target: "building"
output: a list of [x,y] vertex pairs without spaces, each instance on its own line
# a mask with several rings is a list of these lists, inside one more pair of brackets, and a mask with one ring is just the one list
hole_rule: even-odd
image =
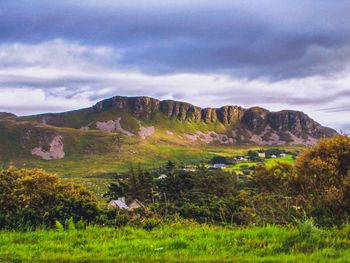
[[146,207],[137,199],[135,199],[127,205],[123,196],[122,198],[118,198],[118,200],[112,200],[109,202],[107,207],[110,209],[118,209],[132,211],[132,210]]
[[221,163],[217,163],[219,164],[215,164],[212,166],[216,169],[219,169],[226,168],[226,165]]
[[266,158],[266,153],[264,152],[260,153],[259,152],[259,157],[262,158]]
[[160,175],[160,176],[155,179],[160,180],[162,180],[167,178],[167,175],[163,174]]
[[129,206],[127,206],[125,202],[125,198],[120,198],[117,200],[112,200],[109,202],[107,207],[110,208],[118,208],[122,210],[129,210]]
[[138,199],[134,199],[129,205],[129,209],[127,210],[131,211],[135,209],[142,208],[144,208],[144,206]]

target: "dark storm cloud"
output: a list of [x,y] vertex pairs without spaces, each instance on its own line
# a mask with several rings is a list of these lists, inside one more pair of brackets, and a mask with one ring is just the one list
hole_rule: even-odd
[[226,73],[232,76],[246,78],[266,77],[272,80],[277,80],[317,75],[332,74],[343,70],[350,59],[350,1],[282,1],[241,1],[197,1],[191,4],[181,1],[146,1],[129,1],[68,1],[10,1],[0,1],[0,39],[1,43],[23,42],[35,43],[58,38],[80,42],[83,44],[108,46],[120,51],[121,55],[116,63],[140,69],[150,74],[176,73],[183,72]]

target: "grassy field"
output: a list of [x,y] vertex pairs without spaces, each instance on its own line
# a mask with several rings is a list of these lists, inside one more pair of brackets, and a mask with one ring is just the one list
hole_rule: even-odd
[[[295,160],[292,157],[292,155],[287,155],[283,157],[273,158],[271,158],[265,159],[263,163],[268,167],[272,167],[273,166],[277,163],[279,162],[281,163],[294,164]],[[253,167],[261,163],[254,162],[250,161],[244,161],[228,166],[223,170],[229,171],[233,171],[239,173],[243,170],[241,169],[245,169],[249,167]]]
[[[190,165],[210,162],[211,158],[217,155],[228,156],[242,155],[246,154],[248,150],[257,150],[269,147],[255,146],[192,146],[168,145],[155,142],[145,141],[136,145],[132,144],[123,146],[121,153],[117,154],[113,152],[102,154],[90,154],[68,153],[64,159],[46,161],[33,157],[24,159],[18,158],[11,159],[12,163],[19,167],[37,167],[45,169],[46,171],[58,174],[62,178],[72,180],[85,185],[99,196],[105,192],[113,174],[127,171],[131,165],[135,166],[140,165],[145,168],[157,168],[163,165],[169,160],[175,161],[179,165]],[[287,158],[267,159],[267,165],[277,161],[291,161]],[[303,149],[302,147],[294,146],[279,147],[290,151]],[[238,171],[243,163],[229,169]]]
[[149,231],[139,228],[124,227],[119,229],[103,227],[89,227],[84,230],[62,231],[47,230],[19,233],[21,232],[0,232],[0,262],[7,262],[350,262],[350,225],[340,229],[318,229],[312,226],[308,221],[296,227],[281,227],[275,226],[240,228],[227,228],[215,226],[197,225],[183,225],[177,224],[159,227]]

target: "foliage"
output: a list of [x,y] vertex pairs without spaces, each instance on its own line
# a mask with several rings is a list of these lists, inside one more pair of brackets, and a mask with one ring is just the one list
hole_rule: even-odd
[[[298,159],[295,167],[285,162],[275,162],[268,166],[261,164],[256,167],[246,165],[247,176],[243,177],[223,170],[211,170],[202,165],[197,166],[195,170],[182,169],[169,161],[161,171],[167,176],[159,179],[149,171],[143,170],[140,166],[136,171],[132,169],[121,178],[110,185],[109,196],[117,196],[121,192],[114,186],[126,184],[125,190],[122,194],[130,199],[137,198],[148,205],[155,212],[165,217],[178,214],[182,217],[193,219],[199,222],[227,224],[289,224],[306,216],[314,218],[317,225],[328,225],[341,224],[349,219],[350,173],[350,139],[345,136],[338,136],[331,139],[325,139],[316,146],[305,151]],[[277,154],[282,153],[280,149],[267,149],[268,154]],[[250,156],[256,156],[258,152],[250,151]],[[241,164],[243,170],[245,164]]]
[[285,164],[278,163],[270,168],[259,166],[256,173],[253,177],[253,182],[257,190],[257,194],[252,197],[253,203],[252,208],[259,221],[271,223],[285,223],[292,222],[293,218],[300,218],[304,215],[314,218],[319,225],[327,225],[340,224],[349,220],[350,202],[350,139],[346,136],[340,135],[333,138],[321,140],[319,144],[306,150],[298,157],[295,167]]
[[294,187],[299,190],[298,192],[301,203],[310,213],[310,215],[315,217],[327,224],[336,221],[342,221],[350,215],[350,138],[344,135],[340,135],[330,139],[324,139],[316,146],[304,151],[297,160],[295,167]]
[[76,219],[84,219],[90,222],[97,213],[97,209],[94,195],[82,187],[75,184],[61,181],[57,176],[47,173],[40,169],[18,169],[12,166],[7,169],[0,171],[0,228],[6,227],[13,228],[22,228],[35,227],[42,224],[53,225],[57,219],[64,219],[72,217]]
[[[227,225],[239,225],[294,224],[305,217],[313,219],[315,224],[319,226],[340,225],[349,221],[350,201],[350,139],[345,136],[338,136],[331,139],[322,140],[319,144],[304,151],[298,158],[295,166],[276,160],[268,165],[246,166],[247,175],[244,175],[222,169],[212,170],[203,165],[186,169],[180,164],[170,160],[161,168],[146,169],[139,165],[135,168],[131,166],[128,172],[115,175],[105,196],[111,199],[126,197],[127,203],[136,198],[146,205],[146,209],[131,212],[114,209],[108,210],[98,207],[95,197],[83,187],[61,179],[40,169],[18,169],[12,166],[5,170],[0,171],[0,228],[17,229],[29,229],[44,225],[54,227],[59,222],[67,228],[84,228],[90,224],[95,224],[120,227],[128,225],[144,226],[148,230],[162,225],[158,218],[166,219],[179,217],[205,223]],[[251,151],[250,155],[255,157],[257,152]],[[242,169],[246,163],[240,163]]]
[[211,163],[214,164],[228,164],[229,162],[225,156],[215,156],[211,159]]

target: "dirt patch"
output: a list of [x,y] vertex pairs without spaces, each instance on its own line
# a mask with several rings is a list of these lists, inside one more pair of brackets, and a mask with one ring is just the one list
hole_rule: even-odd
[[32,155],[36,155],[40,157],[45,160],[57,159],[61,159],[64,158],[65,154],[64,149],[64,145],[62,141],[62,137],[60,136],[55,136],[49,144],[48,147],[48,149],[44,149],[44,147],[42,146],[35,147],[32,151]]

